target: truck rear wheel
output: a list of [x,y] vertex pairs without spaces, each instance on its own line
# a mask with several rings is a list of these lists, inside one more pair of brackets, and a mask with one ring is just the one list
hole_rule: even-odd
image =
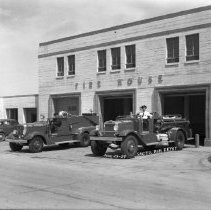
[[12,151],[20,151],[23,147],[24,146],[17,143],[10,142],[9,145]]
[[138,149],[138,145],[136,137],[135,137],[131,135],[128,136],[122,141],[121,146],[121,150],[124,155],[126,155],[127,158],[134,158],[132,157],[136,156]]
[[41,137],[37,136],[36,136],[30,141],[29,146],[29,148],[30,152],[35,153],[41,152],[43,148],[43,141]]
[[182,131],[177,131],[176,136],[175,144],[174,145],[177,149],[178,150],[182,150],[184,146],[185,141],[185,137]]
[[97,156],[102,156],[106,153],[107,147],[107,145],[106,144],[99,141],[91,141],[91,149],[93,154]]
[[80,135],[80,146],[84,147],[88,147],[90,144],[90,137],[88,133],[84,133]]

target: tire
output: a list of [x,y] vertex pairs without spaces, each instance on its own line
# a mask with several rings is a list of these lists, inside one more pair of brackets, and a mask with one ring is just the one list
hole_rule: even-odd
[[9,145],[12,151],[20,151],[23,147],[24,146],[17,143],[10,142]]
[[30,152],[35,153],[41,152],[43,148],[43,141],[41,137],[37,136],[36,136],[31,140],[30,140],[29,144],[29,148]]
[[96,156],[102,156],[106,153],[107,147],[108,146],[104,143],[97,141],[91,141],[91,147],[92,153]]
[[121,150],[124,155],[126,155],[127,158],[132,158],[136,156],[138,149],[138,147],[137,138],[132,135],[127,136],[122,142],[121,145]]
[[1,138],[0,136],[0,142],[3,141],[5,141],[5,134],[4,133],[0,133]]
[[178,150],[182,150],[184,146],[185,141],[185,137],[182,131],[178,130],[180,131],[177,131],[176,135],[176,139],[174,145],[177,149]]
[[80,140],[80,146],[84,147],[88,147],[90,144],[90,137],[88,133],[85,133],[81,134],[79,138]]

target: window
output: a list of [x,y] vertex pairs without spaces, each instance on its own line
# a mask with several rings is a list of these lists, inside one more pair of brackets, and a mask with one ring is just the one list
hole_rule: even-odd
[[125,46],[126,58],[126,68],[134,68],[136,66],[135,55],[135,45],[127,45],[129,46]]
[[68,75],[75,75],[75,55],[71,55],[69,56],[68,57]]
[[199,60],[199,34],[193,34],[191,35],[187,35],[186,38],[186,61],[197,60]]
[[58,66],[57,76],[60,76],[58,77],[63,76],[64,76],[64,57],[58,57],[57,60],[57,68]]
[[179,37],[176,37],[172,38],[168,38],[166,39],[167,47],[167,63],[174,63],[179,62]]
[[111,68],[112,66],[112,70],[120,69],[121,67],[120,62],[121,64],[120,59],[120,47],[116,48],[111,48],[112,63]]
[[106,71],[106,50],[102,50],[98,51],[98,72],[102,72]]
[[14,108],[10,109],[6,109],[7,118],[10,119],[14,119],[18,121],[18,109],[17,108]]

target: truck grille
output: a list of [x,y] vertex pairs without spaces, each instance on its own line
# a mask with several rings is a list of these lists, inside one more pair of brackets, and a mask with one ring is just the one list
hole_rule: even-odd
[[110,137],[114,137],[115,136],[115,132],[113,131],[105,131],[101,132],[102,136]]
[[105,131],[114,131],[114,124],[112,123],[108,123],[110,124],[105,124]]

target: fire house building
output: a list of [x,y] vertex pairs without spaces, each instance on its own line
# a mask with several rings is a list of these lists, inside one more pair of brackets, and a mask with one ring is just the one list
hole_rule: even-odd
[[53,113],[62,110],[68,111],[73,114],[78,114],[90,112],[94,112],[98,113],[102,121],[113,120],[116,116],[128,114],[131,112],[136,113],[141,105],[147,105],[149,112],[157,112],[161,114],[180,114],[190,120],[192,127],[194,133],[199,133],[201,137],[201,144],[211,145],[211,31],[211,6],[207,6],[152,18],[68,37],[41,43],[39,47],[39,115],[43,115],[47,118],[53,116]]

